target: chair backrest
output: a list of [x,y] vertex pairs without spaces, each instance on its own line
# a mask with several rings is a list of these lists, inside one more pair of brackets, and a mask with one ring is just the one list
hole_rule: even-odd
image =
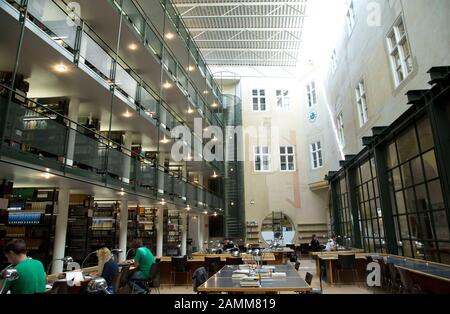
[[187,269],[187,256],[178,256],[176,257],[172,257],[172,259],[171,266],[173,271],[180,272],[185,272]]
[[353,254],[339,254],[338,257],[338,264],[341,270],[350,270],[354,269],[355,263],[355,255]]
[[243,264],[243,262],[242,257],[226,257],[226,264],[229,265],[239,265]]
[[305,282],[309,285],[311,285],[313,277],[313,275],[311,273],[307,272],[305,276]]
[[124,265],[126,266],[122,266],[120,273],[118,289],[127,285],[128,277],[128,273],[130,266],[131,265]]
[[205,267],[198,267],[194,272],[192,276],[193,281],[192,279],[193,289],[196,293],[197,292],[197,288],[202,285],[202,284],[208,280],[208,275],[206,270]]
[[406,292],[412,292],[414,285],[413,280],[410,273],[406,270],[401,268],[397,268],[403,288]]
[[160,272],[159,263],[153,263],[150,270],[151,278],[151,284],[153,288],[159,288],[160,286]]
[[206,269],[210,272],[216,272],[219,270],[219,266],[221,262],[221,261],[220,257],[205,257],[205,263]]
[[297,272],[298,271],[300,266],[300,262],[298,260],[295,264],[295,268]]

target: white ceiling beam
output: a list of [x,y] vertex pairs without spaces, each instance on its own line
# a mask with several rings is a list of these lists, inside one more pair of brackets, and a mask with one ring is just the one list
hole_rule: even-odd
[[213,28],[215,27],[207,28],[203,27],[199,28],[193,27],[195,28],[190,28],[188,29],[192,32],[199,32],[210,31],[208,32],[215,31],[248,31],[279,31],[298,32],[302,30],[302,28],[301,27],[295,28],[279,28],[261,27],[245,28],[241,27],[233,28],[232,27],[228,28]]
[[185,20],[194,19],[207,19],[211,18],[215,19],[216,18],[220,19],[225,18],[259,18],[263,17],[268,18],[295,18],[306,17],[306,15],[299,15],[301,14],[293,15],[282,15],[284,14],[276,15],[278,14],[272,15],[267,15],[257,14],[255,15],[207,15],[201,16],[195,15],[183,16],[184,21]]
[[277,53],[285,51],[285,52],[289,51],[294,52],[299,52],[299,49],[293,49],[291,48],[287,49],[259,48],[210,48],[204,47],[206,48],[199,48],[203,51],[222,51],[226,52],[241,51],[250,51],[248,52],[255,51],[262,52],[266,51],[271,52],[277,52]]
[[212,7],[235,6],[279,6],[283,5],[296,6],[305,6],[307,2],[303,0],[295,2],[283,1],[258,2],[238,2],[240,1],[232,2],[225,2],[203,3],[175,3],[175,7],[176,6],[180,8],[187,7]]
[[303,41],[301,40],[278,40],[267,38],[269,39],[199,39],[195,41],[198,42],[270,42],[289,43],[294,43],[292,44],[300,43]]

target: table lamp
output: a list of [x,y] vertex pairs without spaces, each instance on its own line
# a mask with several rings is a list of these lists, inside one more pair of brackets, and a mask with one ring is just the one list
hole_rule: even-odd
[[84,260],[83,261],[81,265],[82,270],[84,265],[84,264],[90,256],[98,252],[97,251],[97,250],[94,251],[88,254]]
[[62,261],[63,263],[63,272],[64,270],[64,266],[66,266],[70,263],[73,263],[73,258],[69,256],[66,256],[66,257],[54,259],[51,261],[47,267],[47,275],[49,272],[51,264],[52,266],[53,261]]
[[[5,281],[6,282],[10,282],[18,279],[19,278],[19,274],[17,270],[17,269],[14,268],[14,265],[10,265],[0,272],[0,279]],[[0,291],[0,294],[4,294],[5,290],[7,285],[5,284],[4,283]]]
[[103,292],[106,294],[112,294],[107,290],[108,286],[107,283],[105,279],[101,277],[95,277],[97,278],[93,278],[89,283],[87,287],[87,292],[90,293],[96,293]]

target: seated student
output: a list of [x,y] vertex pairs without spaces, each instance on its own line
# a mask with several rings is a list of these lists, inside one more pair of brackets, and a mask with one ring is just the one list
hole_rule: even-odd
[[14,239],[9,241],[4,248],[5,255],[10,263],[14,265],[19,275],[19,279],[5,283],[12,294],[31,294],[44,293],[46,289],[46,273],[43,264],[39,261],[27,256],[26,244],[24,240],[20,239]]
[[329,239],[326,245],[326,246],[325,250],[328,251],[336,250],[337,249],[336,242],[336,237],[334,234],[331,239]]
[[105,279],[108,285],[107,290],[111,293],[115,293],[113,286],[113,278],[117,275],[118,271],[118,265],[112,257],[111,251],[108,248],[104,247],[99,249],[96,254],[98,258],[98,274]]
[[147,247],[143,245],[142,240],[136,238],[131,245],[131,248],[135,250],[134,265],[135,268],[129,278],[128,282],[131,288],[139,294],[145,294],[146,292],[142,287],[138,285],[135,281],[144,280],[148,280],[150,277],[150,270],[153,263],[155,263],[155,258],[151,251]]
[[321,251],[321,246],[318,240],[316,235],[314,233],[312,236],[311,244],[310,242],[311,249],[313,252],[317,252]]

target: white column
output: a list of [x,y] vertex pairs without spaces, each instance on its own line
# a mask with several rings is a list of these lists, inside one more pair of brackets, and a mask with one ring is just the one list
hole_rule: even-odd
[[[68,214],[70,193],[70,188],[61,188],[58,193],[58,197],[56,217],[55,236],[53,252],[53,259],[62,259],[65,255],[65,249],[67,229]],[[60,261],[53,261],[51,274],[60,273],[63,271],[63,261],[59,260]]]
[[198,240],[198,247],[199,251],[202,251],[204,247],[203,229],[204,223],[204,214],[199,214],[197,221],[198,221],[198,226],[197,224],[198,230],[198,234],[197,232]]
[[121,200],[120,206],[120,210],[119,243],[119,247],[122,251],[119,256],[119,260],[120,262],[126,260],[127,242],[127,238],[128,216],[128,200]]
[[163,254],[163,213],[164,209],[163,208],[159,208],[157,212],[157,229],[156,227],[157,235],[157,250],[156,255],[157,257],[161,257]]
[[184,211],[182,211],[181,216],[182,224],[182,228],[181,247],[181,256],[183,256],[187,254],[187,223],[188,223],[187,219],[188,217],[186,212]]
[[[126,157],[125,160],[123,167],[123,171],[122,180],[123,182],[128,183],[130,182],[130,169],[131,163],[130,165],[131,159],[131,155],[130,151],[124,151],[123,153],[130,157]],[[124,146],[127,150],[131,150],[133,133],[130,131],[126,131],[125,133],[124,142]]]
[[75,122],[78,122],[79,110],[80,100],[76,98],[71,98],[68,111],[68,119],[74,122],[69,124],[70,131],[69,132],[67,144],[67,149],[66,164],[70,166],[72,166],[74,157],[76,136],[77,132],[76,133],[77,126]]

